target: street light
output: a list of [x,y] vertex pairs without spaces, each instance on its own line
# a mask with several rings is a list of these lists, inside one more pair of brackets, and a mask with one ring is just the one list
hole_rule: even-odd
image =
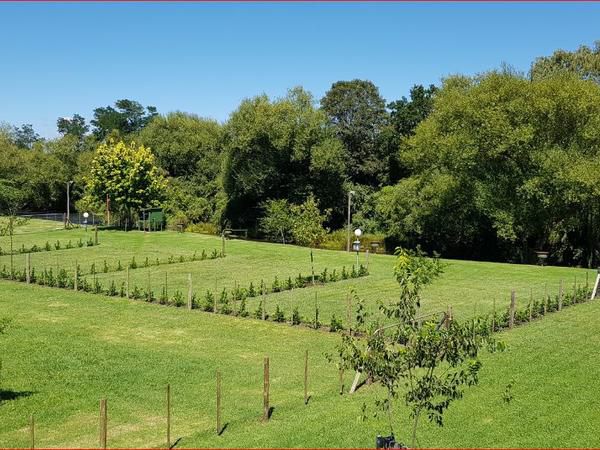
[[351,220],[351,195],[355,195],[355,191],[352,190],[348,192],[348,196],[347,225],[347,252],[350,252]]
[[362,234],[362,230],[358,227],[354,232],[356,239],[353,243],[352,249],[356,252],[356,268],[358,271],[359,265],[359,257],[360,245],[360,241],[359,239]]
[[88,212],[84,212],[83,214],[84,220],[85,230],[87,233],[87,227],[89,214]]

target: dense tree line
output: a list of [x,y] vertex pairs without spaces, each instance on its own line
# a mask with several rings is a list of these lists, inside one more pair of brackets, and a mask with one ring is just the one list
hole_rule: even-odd
[[[224,124],[183,112],[159,114],[156,108],[126,99],[95,109],[89,123],[79,114],[57,120],[58,139],[42,140],[30,124],[0,127],[0,210],[11,206],[24,210],[64,210],[67,181],[74,180],[73,195],[79,206],[102,214],[109,187],[94,180],[102,153],[131,151],[131,167],[144,163],[158,181],[154,187],[147,179],[144,185],[152,194],[134,202],[126,185],[114,197],[128,198],[115,213],[130,216],[140,207],[159,203],[169,214],[171,223],[212,223],[216,229],[228,226],[248,228],[253,235],[317,246],[323,235],[314,226],[334,230],[345,227],[347,193],[353,190],[353,225],[385,236],[389,243],[423,247],[450,256],[498,260],[533,261],[535,250],[548,250],[554,262],[594,266],[600,259],[600,44],[570,52],[561,50],[535,60],[527,76],[507,67],[474,76],[450,76],[436,86],[415,85],[408,96],[388,103],[370,80],[336,81],[319,101],[299,86],[277,100],[261,95],[244,100]],[[127,161],[112,154],[103,161]],[[297,230],[311,230],[309,240]]]

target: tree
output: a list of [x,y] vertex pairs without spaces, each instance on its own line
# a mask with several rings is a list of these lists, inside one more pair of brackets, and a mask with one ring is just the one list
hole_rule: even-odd
[[541,57],[537,58],[532,65],[530,73],[532,80],[538,81],[546,78],[550,78],[558,74],[565,73],[574,73],[585,80],[590,80],[600,84],[600,41],[596,41],[593,48],[583,45],[573,52],[562,50],[555,51],[551,56]]
[[380,303],[380,315],[388,319],[393,319],[393,323],[383,326],[383,318],[370,321],[360,300],[357,311],[357,333],[343,335],[341,343],[337,346],[340,367],[365,373],[372,382],[380,383],[386,389],[387,397],[374,403],[387,416],[391,432],[394,436],[394,404],[400,401],[408,410],[408,416],[412,419],[411,448],[417,447],[417,432],[420,419],[425,415],[433,423],[442,426],[444,413],[453,402],[461,398],[466,388],[478,384],[478,375],[482,365],[478,357],[484,346],[492,350],[503,348],[491,337],[490,328],[486,320],[476,319],[463,323],[453,320],[449,314],[418,316],[421,290],[433,281],[443,271],[439,260],[425,258],[422,253],[398,249],[394,273],[400,287],[399,301],[386,304]]
[[270,200],[262,204],[265,213],[259,222],[260,226],[260,230],[273,240],[279,240],[280,238],[283,244],[290,241],[294,225],[294,219],[291,212],[291,206],[287,200],[283,199],[277,200]]
[[216,121],[181,112],[177,112],[156,116],[139,134],[139,141],[146,146],[150,147],[155,155],[158,163],[176,183],[172,183],[168,190],[164,205],[165,211],[185,217],[188,222],[207,221],[219,222],[221,212],[222,188],[220,177],[223,156],[222,145],[222,126]]
[[81,116],[75,113],[72,118],[63,117],[57,118],[57,128],[58,132],[64,136],[70,135],[76,137],[80,142],[83,138],[88,131],[89,131],[89,127],[86,123],[85,119]]
[[166,185],[166,181],[155,163],[155,158],[149,149],[141,145],[139,146],[134,143],[127,144],[121,141],[117,142],[112,141],[99,145],[92,163],[89,176],[85,178],[87,195],[99,203],[103,203],[109,197],[112,210],[116,210],[120,218],[130,221],[134,212],[146,207],[158,205],[162,199]]
[[600,128],[597,123],[600,110],[600,86],[594,82],[582,80],[573,74],[563,73],[534,82],[503,69],[471,78],[458,76],[447,78],[435,96],[433,111],[401,145],[400,161],[412,174],[393,187],[383,189],[379,195],[377,210],[382,227],[400,244],[413,245],[420,243],[428,250],[438,250],[449,256],[535,262],[534,250],[548,249],[554,262],[575,261],[588,264],[597,258],[598,246],[594,230],[600,227],[593,169],[600,156]]
[[321,100],[321,107],[326,114],[337,136],[343,144],[346,150],[345,161],[347,174],[351,181],[361,184],[377,185],[387,177],[385,155],[382,155],[381,132],[387,120],[387,114],[385,108],[385,100],[380,96],[378,88],[370,81],[356,79],[351,81],[339,81],[333,84],[331,88]]
[[390,110],[390,124],[398,135],[403,137],[412,135],[417,125],[427,117],[433,109],[433,101],[435,93],[439,89],[434,85],[430,85],[427,89],[421,85],[414,85],[410,90],[410,100],[404,97],[387,105]]
[[17,147],[31,149],[34,143],[40,140],[40,136],[36,133],[31,124],[24,124],[19,127],[14,127],[13,132],[13,138],[14,142]]
[[[26,224],[28,220],[18,216],[18,212],[22,206],[23,202],[23,196],[22,192],[8,182],[0,179],[0,236],[9,236],[10,266],[10,274],[11,280],[14,276],[14,234],[16,228]],[[2,334],[2,323],[0,320],[0,334]]]
[[114,109],[112,106],[101,107],[94,109],[94,117],[90,122],[93,126],[93,132],[97,139],[102,140],[106,138],[112,131],[117,131],[121,136],[140,131],[157,115],[157,109],[153,106],[143,107],[139,102],[126,99],[116,100]]
[[[344,198],[342,187],[344,182],[342,148],[327,126],[327,120],[323,112],[314,108],[312,96],[299,87],[290,91],[286,97],[275,101],[270,101],[268,97],[262,96],[243,101],[239,108],[231,116],[224,130],[225,156],[223,166],[223,186],[228,199],[224,217],[240,226],[253,228],[262,212],[260,205],[268,200],[285,199],[296,204],[303,202],[312,193],[323,209],[332,208]],[[337,215],[330,220],[339,222],[343,221],[343,211],[338,210]]]

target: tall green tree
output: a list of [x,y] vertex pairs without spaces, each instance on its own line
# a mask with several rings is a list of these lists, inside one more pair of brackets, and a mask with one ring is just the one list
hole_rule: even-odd
[[108,196],[110,200],[111,209],[118,214],[119,218],[129,220],[133,219],[133,214],[143,208],[157,205],[162,200],[166,186],[166,182],[155,162],[154,156],[148,148],[131,143],[118,142],[110,141],[99,146],[93,159],[89,176],[85,177],[87,184],[87,193],[92,199],[101,204],[105,202]]
[[580,46],[577,50],[572,52],[563,50],[557,50],[550,56],[540,57],[535,60],[531,68],[530,75],[533,80],[539,80],[563,73],[572,73],[576,74],[585,80],[590,80],[600,84],[600,41],[596,41],[592,48],[585,45]]
[[[324,210],[340,204],[344,198],[343,185],[344,181],[343,148],[327,126],[327,119],[322,111],[315,109],[311,95],[299,87],[290,91],[285,98],[273,101],[264,95],[243,101],[239,108],[232,114],[225,128],[225,153],[223,180],[224,188],[228,198],[225,217],[233,224],[254,228],[262,212],[260,205],[270,199],[286,199],[293,203],[300,204],[312,193]],[[343,210],[331,220],[343,221]]]
[[72,117],[61,117],[57,119],[57,128],[58,132],[64,136],[72,136],[76,137],[80,141],[82,141],[84,137],[89,131],[89,125],[87,125],[85,118],[75,113]]
[[381,136],[382,130],[387,120],[387,113],[385,107],[385,101],[381,96],[378,89],[371,81],[355,79],[351,81],[339,81],[333,84],[330,89],[321,100],[321,107],[326,114],[337,136],[344,145],[346,151],[345,160],[346,171],[351,181],[359,184],[378,185],[387,177],[386,156],[382,152],[386,147],[382,145]]
[[102,140],[106,138],[111,132],[116,132],[122,136],[140,131],[158,114],[155,106],[144,106],[136,101],[126,99],[116,100],[114,107],[111,106],[101,107],[94,109],[93,118],[90,123],[93,125],[93,132],[97,139]]

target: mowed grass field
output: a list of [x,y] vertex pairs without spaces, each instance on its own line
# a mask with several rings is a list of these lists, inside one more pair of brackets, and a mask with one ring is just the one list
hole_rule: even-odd
[[[98,400],[108,398],[108,443],[110,447],[162,447],[166,446],[165,385],[172,384],[172,440],[179,447],[373,447],[375,434],[388,432],[383,418],[360,420],[362,404],[383,396],[377,385],[365,386],[352,395],[338,395],[338,371],[324,356],[333,351],[340,335],[255,320],[195,312],[143,303],[0,280],[0,314],[14,320],[8,334],[0,338],[3,361],[0,412],[0,447],[29,447],[28,419],[35,413],[37,447],[94,447],[98,445]],[[427,424],[420,430],[419,445],[429,447],[600,447],[600,334],[600,302],[594,301],[569,308],[499,335],[508,345],[506,353],[484,354],[480,385],[468,390],[464,398],[449,409],[443,429]],[[270,356],[272,418],[267,424],[262,422],[262,364],[265,355]],[[223,373],[223,421],[227,429],[218,437],[215,432],[215,370]],[[308,406],[303,404],[303,356],[308,349],[310,358]],[[396,436],[405,440],[409,434],[406,413],[399,404]],[[508,382],[513,382],[513,400],[507,405],[501,398]],[[345,374],[346,386],[351,382],[352,374]]]
[[[93,237],[93,229],[61,230],[60,224],[34,220],[20,229],[15,238],[15,248],[36,246],[40,247],[60,241],[63,249],[56,251],[32,253],[32,266],[38,274],[45,268],[64,269],[73,274],[77,263],[91,284],[94,278],[89,274],[93,263],[100,273],[96,276],[106,289],[114,279],[118,288],[126,279],[125,271],[116,271],[119,261],[124,268],[135,258],[138,268],[130,271],[130,291],[135,285],[142,291],[149,285],[157,297],[166,283],[170,296],[177,290],[187,296],[188,274],[192,275],[194,294],[201,300],[208,289],[218,296],[223,288],[232,289],[236,286],[248,288],[251,282],[257,290],[262,279],[269,288],[276,276],[282,284],[288,277],[311,276],[310,249],[295,246],[239,240],[226,240],[226,258],[189,262],[194,252],[198,258],[204,250],[208,255],[214,250],[221,251],[222,242],[220,237],[198,234],[167,232],[145,233],[139,232],[99,231],[99,246],[64,249],[69,240],[74,244],[80,240],[84,242]],[[444,260],[445,267],[444,274],[424,292],[422,306],[424,313],[446,310],[450,305],[458,318],[491,312],[495,304],[498,310],[507,308],[511,289],[516,290],[518,302],[527,303],[531,295],[540,299],[545,293],[556,294],[562,279],[565,290],[571,289],[575,283],[593,282],[595,271],[580,269],[450,260]],[[369,310],[376,311],[378,300],[386,302],[397,298],[397,284],[393,277],[394,256],[370,254],[368,264],[370,276],[266,295],[266,310],[272,315],[278,304],[290,321],[293,308],[297,306],[305,321],[312,321],[317,301],[320,320],[325,325],[329,324],[332,314],[346,323],[348,294],[352,289],[364,300]],[[339,274],[344,266],[348,270],[357,263],[355,253],[321,250],[313,250],[314,267],[317,274],[327,267],[329,274],[335,269]],[[146,259],[152,264],[158,259],[165,264],[170,257],[177,261],[181,255],[188,262],[142,267]],[[247,299],[247,309],[252,314],[263,300],[259,297]],[[16,268],[25,269],[25,255],[16,255],[12,258]],[[0,256],[0,266],[10,267],[10,256]],[[8,249],[8,237],[1,237],[0,244],[1,249]],[[367,265],[366,255],[361,252],[358,263]],[[109,267],[109,273],[101,273],[105,262]]]

